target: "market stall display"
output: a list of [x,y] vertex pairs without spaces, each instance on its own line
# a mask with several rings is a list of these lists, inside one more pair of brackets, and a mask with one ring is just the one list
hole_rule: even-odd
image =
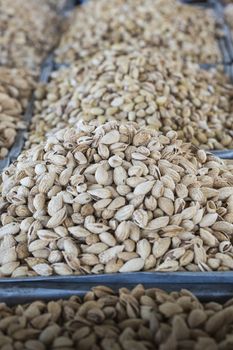
[[33,0],[0,1],[0,261],[0,299],[10,305],[0,304],[0,346],[2,350],[67,349],[100,350],[144,350],[148,349],[173,350],[232,350],[232,300],[224,302],[233,295],[233,249],[232,244],[233,222],[233,163],[216,157],[212,152],[220,152],[221,157],[233,155],[233,118],[232,55],[229,32],[231,11],[217,0],[209,1],[201,6],[189,5],[177,0],[90,0],[75,8],[75,1]]

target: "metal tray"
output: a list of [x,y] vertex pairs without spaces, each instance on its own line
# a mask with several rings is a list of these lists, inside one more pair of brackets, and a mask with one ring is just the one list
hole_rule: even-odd
[[10,278],[0,279],[0,300],[9,304],[13,304],[29,302],[35,300],[47,300],[63,298],[67,298],[73,295],[83,296],[92,288],[96,286],[103,285],[108,286],[116,291],[123,287],[131,289],[138,284],[143,284],[145,288],[150,288],[154,287],[170,291],[179,291],[186,288],[203,301],[207,301],[214,300],[220,302],[224,302],[233,296],[233,272],[200,272],[196,273],[184,272],[162,273],[152,272],[139,272],[137,273],[131,273],[78,276],[62,276],[23,278]]

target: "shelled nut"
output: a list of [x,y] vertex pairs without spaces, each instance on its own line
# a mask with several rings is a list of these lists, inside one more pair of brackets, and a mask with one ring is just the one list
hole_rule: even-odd
[[171,131],[165,135],[144,128],[140,129],[138,125],[131,123],[119,126],[116,122],[109,122],[97,128],[81,123],[78,129],[63,129],[48,139],[46,143],[21,154],[16,162],[3,172],[0,201],[1,215],[0,240],[0,272],[2,276],[12,276],[57,275],[141,271],[224,271],[233,269],[233,251],[231,241],[233,229],[233,165],[225,165],[223,161],[178,139],[176,133]]

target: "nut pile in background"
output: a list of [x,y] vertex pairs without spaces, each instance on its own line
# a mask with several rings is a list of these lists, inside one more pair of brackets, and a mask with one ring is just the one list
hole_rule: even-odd
[[30,132],[26,144],[26,149],[43,141],[48,133],[54,132],[53,128],[60,129],[68,125],[75,125],[78,120],[93,121],[101,124],[110,120],[116,120],[120,122],[132,121],[137,122],[139,126],[147,126],[152,129],[159,130],[165,133],[170,130],[175,130],[180,138],[204,149],[218,149],[233,148],[233,89],[226,76],[220,71],[213,69],[208,71],[200,68],[198,64],[183,61],[179,58],[175,59],[170,55],[155,53],[153,49],[148,49],[138,53],[133,53],[125,55],[114,53],[110,50],[98,54],[92,59],[85,63],[77,63],[69,67],[55,72],[49,84],[38,88],[36,93],[35,114],[32,120]]
[[58,62],[72,62],[78,59],[87,58],[100,51],[109,48],[117,50],[119,45],[123,44],[127,51],[139,50],[146,47],[152,47],[156,50],[167,49],[167,52],[172,52],[175,56],[178,51],[186,59],[201,63],[215,63],[221,61],[221,55],[218,47],[217,38],[223,34],[218,28],[217,22],[211,10],[205,10],[194,7],[190,9],[189,5],[182,4],[178,1],[174,0],[126,0],[103,0],[99,1],[91,1],[76,9],[70,21],[70,27],[63,35],[58,49],[56,50]]
[[118,350],[134,349],[139,350],[151,350],[155,349],[166,350],[184,349],[195,350],[209,349],[214,350],[222,350],[231,349],[232,345],[233,310],[232,299],[222,305],[215,302],[202,303],[187,290],[169,293],[159,289],[145,289],[140,284],[131,291],[126,288],[121,288],[117,294],[108,287],[99,286],[94,288],[84,296],[83,301],[75,295],[68,300],[63,300],[44,302],[38,301],[28,304],[11,307],[1,304],[0,311],[0,344],[3,350],[24,349],[30,350],[63,349],[107,350],[111,349]]
[[0,0],[0,30],[1,34],[0,49],[0,65],[16,68],[27,68],[38,71],[42,61],[51,49],[56,45],[58,37],[58,18],[55,11],[51,9],[51,8],[46,0],[34,1],[36,0],[15,0],[10,2],[7,0]]
[[0,159],[4,158],[8,152],[15,140],[18,130],[26,127],[25,123],[22,120],[23,114],[26,108],[33,89],[35,87],[34,78],[31,73],[25,70],[21,69],[12,69],[0,67]]
[[67,275],[72,274],[103,273],[145,271],[224,271],[233,269],[233,250],[231,241],[233,229],[233,169],[218,158],[179,140],[175,132],[171,131],[166,134],[141,129],[135,124],[119,125],[115,122],[110,122],[97,128],[80,123],[79,129],[63,129],[48,139],[46,143],[22,154],[3,174],[2,193],[0,200],[1,218],[0,239],[0,276]]
[[[16,0],[10,3],[6,0],[0,0],[0,31],[1,35],[0,46],[0,159],[5,158],[16,139],[17,133],[20,129],[26,129],[26,124],[23,120],[23,116],[29,103],[32,93],[35,88],[35,83],[38,77],[41,63],[50,50],[56,45],[58,37],[58,17],[55,10],[47,0],[42,0],[38,2],[35,0]],[[63,1],[59,1],[59,7]]]

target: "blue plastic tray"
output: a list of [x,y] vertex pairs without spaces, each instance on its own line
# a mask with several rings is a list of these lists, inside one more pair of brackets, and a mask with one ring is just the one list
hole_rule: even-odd
[[0,300],[9,304],[23,303],[38,299],[45,300],[63,298],[67,298],[73,295],[77,295],[81,296],[85,295],[87,291],[96,286],[103,285],[108,286],[116,291],[120,288],[125,287],[130,289],[138,284],[142,284],[147,288],[155,287],[169,291],[178,291],[182,289],[188,289],[203,301],[212,300],[223,302],[232,297],[233,297],[233,272],[200,272],[196,273],[184,272],[165,273],[149,272],[134,273],[76,276],[62,276],[23,278],[6,278],[0,279]]

